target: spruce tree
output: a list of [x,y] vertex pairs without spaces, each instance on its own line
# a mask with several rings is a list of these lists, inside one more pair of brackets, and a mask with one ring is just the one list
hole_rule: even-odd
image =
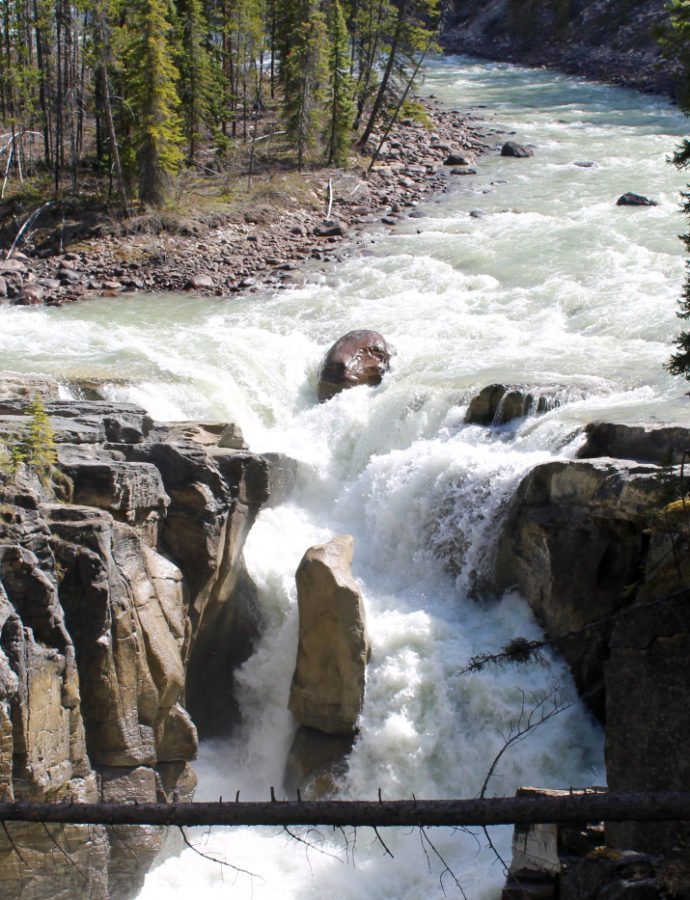
[[327,140],[328,154],[328,163],[339,166],[343,164],[350,145],[354,114],[354,88],[350,74],[351,57],[348,46],[349,38],[343,11],[339,0],[333,0],[329,13],[329,33],[330,41],[329,64],[329,123]]
[[287,133],[297,145],[298,167],[301,172],[307,148],[314,146],[321,131],[323,120],[324,95],[328,77],[328,37],[325,17],[314,0],[302,0],[300,14],[290,35],[290,48],[285,64],[285,97],[284,110]]
[[[656,32],[665,55],[674,59],[677,75],[676,92],[679,105],[685,116],[690,115],[690,0],[672,0],[667,6],[669,13],[669,23]],[[684,330],[677,336],[676,343],[677,350],[671,356],[665,367],[671,374],[682,375],[690,381],[690,331]],[[684,320],[690,320],[690,259],[686,263],[686,278],[682,296],[679,301],[678,317]],[[672,158],[673,164],[680,169],[690,168],[690,141],[684,139]],[[683,202],[682,207],[686,217],[690,222],[690,190],[682,192]],[[690,252],[690,232],[680,237]]]
[[208,25],[203,8],[202,0],[178,0],[179,43],[180,51],[178,59],[179,81],[179,90],[184,130],[188,145],[188,158],[193,161],[199,141],[203,138],[206,124],[210,114],[212,96],[214,84],[211,59],[207,43],[208,39]]
[[164,203],[169,174],[177,169],[182,159],[180,147],[182,136],[178,111],[180,103],[177,88],[179,73],[173,61],[175,54],[173,20],[173,11],[168,0],[129,0],[124,13],[126,18],[121,30],[122,54],[124,79],[127,90],[127,111],[131,117],[131,147],[136,157],[140,201],[159,207]]

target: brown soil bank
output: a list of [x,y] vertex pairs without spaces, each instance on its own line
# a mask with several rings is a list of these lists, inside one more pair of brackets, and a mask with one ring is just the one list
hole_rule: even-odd
[[441,42],[447,52],[466,53],[496,60],[555,68],[564,72],[648,91],[673,94],[673,81],[670,64],[663,59],[652,32],[655,27],[669,19],[664,0],[579,0],[556,2],[552,0],[528,0],[518,3],[513,0],[453,0],[448,27]]

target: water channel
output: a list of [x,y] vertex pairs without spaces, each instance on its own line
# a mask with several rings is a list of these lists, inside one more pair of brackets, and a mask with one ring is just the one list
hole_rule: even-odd
[[[420,207],[426,216],[369,231],[339,265],[311,271],[302,287],[229,299],[133,296],[54,309],[0,307],[0,357],[5,370],[104,380],[108,397],[139,402],[159,420],[209,418],[238,422],[253,451],[282,451],[301,461],[298,489],[287,504],[261,513],[245,551],[268,621],[266,636],[239,676],[246,727],[231,739],[202,746],[198,798],[267,799],[270,784],[281,790],[284,762],[295,729],[286,706],[296,647],[295,569],[306,548],[343,532],[355,535],[354,572],[363,590],[373,647],[360,733],[339,796],[346,798],[389,798],[474,796],[524,704],[528,709],[555,695],[574,704],[504,754],[488,792],[507,796],[522,784],[558,787],[604,783],[602,732],[579,703],[562,661],[462,674],[470,656],[498,648],[513,636],[538,637],[539,630],[520,596],[486,597],[478,586],[489,559],[496,517],[523,474],[538,462],[575,453],[578,428],[593,420],[690,424],[685,385],[661,368],[680,325],[674,314],[683,276],[679,195],[684,178],[665,162],[687,127],[681,115],[661,99],[539,71],[453,58],[430,66],[423,92],[484,119],[488,143],[501,143],[508,133],[535,148],[531,159],[515,160],[487,154],[473,179],[449,179],[449,190]],[[253,878],[208,861],[188,849],[150,873],[140,898],[301,898],[426,900],[462,894],[419,832],[386,832],[389,858],[373,833],[309,835],[311,849],[276,829],[216,829],[193,836],[203,851],[257,874]],[[315,402],[316,369],[324,350],[342,333],[363,326],[381,331],[397,349],[391,372],[379,388],[348,391],[323,406]],[[572,400],[539,417],[494,430],[462,423],[468,402],[484,385],[499,381],[565,385]],[[442,828],[429,835],[470,899],[498,898],[504,872],[482,836]],[[630,190],[657,200],[655,208],[617,208],[616,198]],[[511,829],[499,828],[492,836],[503,855],[509,855]]]

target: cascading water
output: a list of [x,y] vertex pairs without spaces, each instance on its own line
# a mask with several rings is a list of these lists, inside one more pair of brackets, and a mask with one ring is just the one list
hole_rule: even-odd
[[[683,275],[677,193],[683,179],[666,163],[686,124],[664,101],[542,72],[451,59],[430,67],[426,87],[444,102],[465,108],[480,104],[490,139],[501,143],[508,131],[536,147],[532,159],[483,158],[471,183],[463,178],[395,231],[371,231],[340,265],[311,272],[303,288],[230,300],[139,296],[51,309],[0,308],[2,368],[57,375],[67,383],[80,377],[101,378],[110,397],[138,401],[160,420],[213,417],[240,423],[254,451],[280,450],[300,460],[299,483],[288,504],[262,512],[245,548],[248,567],[260,590],[268,627],[256,652],[238,675],[245,726],[240,734],[202,746],[199,798],[267,799],[270,784],[279,790],[294,726],[286,707],[296,648],[295,569],[306,548],[343,532],[355,535],[354,573],[362,586],[373,647],[361,728],[339,796],[347,798],[393,798],[472,797],[479,792],[491,761],[518,724],[521,711],[573,703],[504,754],[488,792],[510,795],[518,785],[562,786],[603,783],[602,735],[579,703],[563,663],[554,658],[508,670],[463,671],[471,656],[499,648],[514,636],[539,636],[523,600],[511,594],[498,601],[481,593],[497,516],[523,474],[537,463],[573,452],[573,436],[590,420],[689,422],[683,386],[661,369],[678,326],[674,313]],[[394,859],[366,828],[356,835],[300,834],[312,847],[273,829],[215,829],[193,837],[200,850],[254,873],[256,877],[225,868],[187,849],[149,874],[141,900],[178,897],[339,898],[371,897],[422,900],[459,893],[445,863],[472,899],[498,897],[504,873],[482,838],[444,828],[428,833],[384,833]],[[315,402],[316,368],[325,349],[344,332],[361,326],[380,330],[397,349],[391,373],[378,388],[347,391],[322,406]],[[560,403],[543,415],[493,429],[463,423],[470,396],[494,381],[561,384]],[[652,209],[617,208],[616,197],[630,189],[659,201]],[[510,828],[500,828],[492,837],[502,855],[509,855]]]

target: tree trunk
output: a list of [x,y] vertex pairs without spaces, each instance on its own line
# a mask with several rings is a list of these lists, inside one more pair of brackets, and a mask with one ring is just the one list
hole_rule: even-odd
[[377,117],[382,107],[389,80],[392,72],[393,66],[401,37],[406,13],[406,2],[403,2],[400,7],[398,19],[386,66],[370,116],[360,141],[360,149],[364,150],[373,129]]
[[93,804],[10,802],[0,803],[0,821],[50,822],[119,825],[157,825],[180,826],[215,825],[297,825],[397,827],[432,826],[486,826],[502,824],[563,823],[584,823],[604,821],[681,821],[690,819],[690,792],[609,793],[594,791],[564,796],[533,796],[448,800],[362,801],[306,801],[236,802],[155,804],[151,803],[97,803]]

